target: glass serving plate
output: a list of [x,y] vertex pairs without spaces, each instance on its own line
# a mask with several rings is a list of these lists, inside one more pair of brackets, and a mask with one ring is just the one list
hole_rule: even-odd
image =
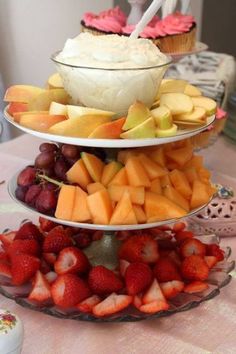
[[[146,314],[139,311],[133,306],[131,306],[120,312],[110,316],[99,318],[91,314],[85,314],[74,308],[66,309],[66,310],[53,305],[52,303],[41,305],[31,301],[27,298],[31,290],[31,283],[23,286],[12,286],[8,278],[0,275],[0,293],[4,296],[14,301],[21,306],[28,309],[44,313],[51,316],[63,319],[71,319],[79,321],[104,322],[132,322],[169,316],[179,312],[186,311],[199,306],[203,302],[211,299],[220,294],[221,288],[229,284],[231,280],[231,276],[229,273],[235,268],[235,261],[230,260],[231,249],[227,247],[222,249],[225,251],[225,259],[217,264],[211,271],[207,283],[209,284],[209,288],[201,293],[191,294],[181,293],[169,301],[170,306],[168,310],[162,311],[152,314]],[[218,243],[219,239],[214,235],[203,235],[198,237],[205,243]]]
[[203,125],[194,128],[188,129],[179,129],[175,136],[158,138],[136,139],[98,139],[80,138],[64,136],[57,135],[46,133],[41,132],[27,128],[15,122],[14,121],[12,116],[7,112],[8,106],[4,109],[4,116],[7,121],[22,131],[37,137],[40,138],[60,143],[70,144],[80,146],[92,147],[109,148],[129,148],[159,145],[177,141],[189,138],[198,134],[205,130],[213,124],[215,120],[215,114],[207,118],[207,123]]
[[168,55],[172,57],[173,61],[173,62],[177,62],[181,59],[186,56],[191,55],[197,54],[208,49],[208,45],[204,43],[200,42],[196,42],[194,49],[191,51],[182,52],[174,53],[168,53]]

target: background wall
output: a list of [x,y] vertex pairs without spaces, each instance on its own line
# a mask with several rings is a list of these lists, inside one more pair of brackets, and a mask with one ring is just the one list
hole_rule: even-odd
[[77,35],[80,31],[80,19],[85,11],[100,11],[112,7],[113,0],[12,0],[0,0],[0,72],[2,76],[4,86],[7,87],[15,83],[26,83],[36,85],[43,85],[49,74],[55,71],[53,65],[49,59],[51,54],[62,47],[66,39]]

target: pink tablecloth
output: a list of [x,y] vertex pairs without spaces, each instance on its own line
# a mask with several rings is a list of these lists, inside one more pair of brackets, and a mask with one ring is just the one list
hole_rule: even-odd
[[[227,287],[223,288],[219,296],[202,304],[197,308],[162,319],[131,323],[100,324],[58,319],[22,308],[12,301],[0,296],[0,307],[7,308],[16,313],[23,320],[25,328],[25,334],[23,354],[132,354],[147,354],[151,353],[168,354],[205,354],[209,353],[220,354],[236,354],[236,272],[232,272],[233,280]],[[0,181],[4,180],[7,182],[11,175],[35,157],[40,140],[27,135],[25,135],[0,146]],[[234,163],[236,147],[220,137],[215,145],[204,151],[208,167],[232,176],[236,176],[236,164]],[[7,193],[7,183],[0,185],[0,229],[11,226],[17,226],[23,216],[31,217],[12,202]],[[233,257],[236,258],[236,238],[222,239],[223,245],[230,245],[233,250]]]

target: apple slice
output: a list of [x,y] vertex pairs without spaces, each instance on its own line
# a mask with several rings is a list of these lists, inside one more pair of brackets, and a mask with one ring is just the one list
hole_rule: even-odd
[[203,95],[202,94],[200,90],[195,86],[190,84],[187,84],[184,90],[184,94],[185,94],[192,97],[199,96]]
[[8,115],[9,113],[12,117],[15,113],[19,112],[23,112],[28,111],[28,105],[27,103],[17,102],[10,102],[7,109]]
[[206,115],[209,116],[210,116],[216,113],[217,106],[216,102],[212,99],[207,97],[203,97],[202,96],[198,97],[192,97],[192,100],[194,107],[201,107],[205,109],[206,111]]
[[156,131],[156,137],[167,137],[176,135],[178,128],[176,124],[173,124],[171,128],[167,129],[161,129],[157,128]]
[[6,92],[4,97],[4,101],[9,102],[16,102],[29,103],[29,102],[40,94],[47,91],[43,89],[35,86],[27,85],[14,85],[10,87],[9,87]]
[[125,124],[124,125],[122,129],[126,131],[138,126],[145,121],[151,116],[150,110],[141,102],[139,101],[137,101],[129,107],[128,113]]
[[164,106],[168,107],[173,115],[188,113],[192,112],[194,106],[191,98],[188,96],[182,93],[165,93],[167,94],[162,94],[160,98],[160,106]]
[[22,116],[31,115],[49,115],[49,112],[47,111],[31,111],[27,112],[17,112],[13,114],[13,118],[15,122],[20,123],[20,120]]
[[155,138],[155,131],[156,127],[154,118],[152,117],[150,117],[142,123],[127,131],[121,134],[120,137],[123,139],[134,139],[151,138]]
[[159,90],[160,94],[169,93],[184,93],[184,91],[188,83],[186,82],[188,81],[177,79],[163,79],[161,83],[160,88]]
[[47,82],[49,90],[50,89],[63,88],[63,84],[62,79],[59,73],[55,73],[53,74],[49,77]]
[[49,90],[46,90],[28,102],[28,109],[29,111],[42,110],[49,110],[50,105],[53,101],[58,103],[67,104],[70,98],[66,91],[63,89],[53,89]]
[[52,101],[54,102],[51,102],[49,109],[49,114],[63,115],[67,115],[67,105],[65,105],[61,103],[56,102]]
[[52,126],[58,123],[66,120],[66,117],[62,115],[58,115],[40,114],[37,113],[33,114],[21,115],[20,122],[21,125],[34,130],[42,132],[48,132],[48,129]]
[[75,118],[86,115],[90,115],[97,116],[97,115],[111,117],[115,115],[115,113],[110,111],[106,111],[93,108],[86,107],[80,106],[71,105],[67,105],[68,117],[71,118]]
[[165,106],[161,106],[157,108],[156,108],[153,110],[151,110],[151,114],[154,118],[157,126],[158,126],[159,129],[164,129],[162,130],[168,129],[172,127],[172,118],[170,110]]
[[89,138],[104,139],[119,139],[122,132],[122,126],[124,125],[126,117],[125,119],[124,117],[119,119],[118,119],[104,124],[97,127],[89,136]]
[[180,114],[173,117],[174,122],[179,122],[177,121],[186,122],[197,123],[201,124],[205,124],[207,116],[206,115],[206,111],[204,108],[200,107],[194,107],[193,111],[191,113],[187,114]]

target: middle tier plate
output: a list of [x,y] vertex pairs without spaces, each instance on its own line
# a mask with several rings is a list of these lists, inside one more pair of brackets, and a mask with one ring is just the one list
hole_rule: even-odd
[[137,139],[101,139],[79,138],[75,137],[63,136],[40,132],[25,127],[15,122],[12,117],[7,111],[7,106],[4,111],[4,115],[6,120],[13,125],[19,129],[25,132],[40,138],[61,143],[70,144],[80,146],[92,147],[105,148],[129,148],[159,145],[177,141],[189,138],[198,134],[207,129],[212,125],[215,120],[215,114],[207,118],[207,123],[201,126],[196,127],[191,129],[181,129],[177,131],[176,135],[168,137],[155,138]]
[[[134,230],[147,229],[173,223],[179,220],[193,215],[197,213],[208,205],[208,203],[201,206],[201,207],[194,209],[182,218],[176,218],[164,220],[152,223],[139,224],[119,225],[104,225],[89,223],[83,223],[59,219],[52,216],[46,215],[39,212],[29,206],[25,203],[17,199],[15,195],[15,191],[17,187],[17,178],[18,174],[14,175],[8,183],[8,192],[12,199],[21,206],[28,211],[35,214],[58,223],[65,225],[79,228],[95,230],[112,231]],[[209,202],[212,200],[210,198]]]

